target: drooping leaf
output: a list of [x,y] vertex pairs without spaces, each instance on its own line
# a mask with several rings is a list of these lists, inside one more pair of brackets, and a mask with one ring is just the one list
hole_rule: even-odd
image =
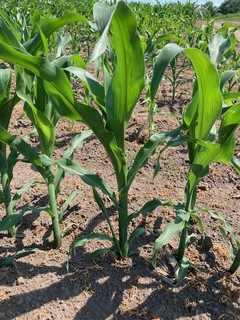
[[137,172],[146,164],[149,159],[154,153],[157,147],[161,144],[177,137],[181,130],[181,127],[178,127],[177,129],[170,132],[162,133],[157,133],[151,136],[144,145],[138,152],[135,158],[132,166],[128,173],[128,184],[130,188],[130,186]]
[[0,261],[0,268],[4,266],[7,266],[12,264],[14,260],[15,259],[21,256],[22,255],[28,254],[29,253],[41,251],[39,249],[35,248],[25,248],[27,249],[23,249],[19,251],[13,255],[7,257],[1,260]]
[[221,124],[219,130],[219,137],[218,142],[221,144],[227,144],[232,135],[235,131],[240,125],[240,104],[236,104],[227,110],[224,114],[222,118]]
[[5,231],[10,229],[11,227],[16,226],[17,223],[21,220],[24,213],[23,211],[22,213],[9,215],[10,216],[5,216],[0,222],[0,231]]
[[183,48],[179,47],[178,45],[174,44],[170,43],[172,44],[167,44],[161,51],[158,57],[154,67],[153,77],[152,78],[150,88],[150,95],[151,101],[154,101],[155,96],[159,86],[159,84],[167,67],[172,59],[178,55],[179,53],[183,51]]
[[221,59],[224,55],[231,47],[231,41],[229,37],[225,38],[219,33],[216,33],[212,38],[208,46],[209,48],[210,59],[215,66],[217,66]]
[[76,248],[84,245],[88,242],[94,239],[98,239],[103,240],[113,241],[113,238],[106,234],[98,233],[92,233],[85,236],[83,236],[74,240],[72,244],[71,243],[71,248],[72,250]]
[[154,244],[153,255],[153,266],[156,267],[156,263],[157,257],[158,252],[161,247],[166,244],[174,237],[180,234],[183,229],[185,225],[185,222],[189,220],[190,214],[184,210],[180,209],[176,214],[176,218],[168,223],[160,235],[156,240]]
[[[41,24],[41,31],[47,40],[55,31],[68,24],[76,22],[88,23],[88,21],[86,18],[79,14],[71,12],[66,14],[60,18],[52,18],[48,19]],[[38,32],[35,36],[24,44],[24,46],[29,53],[34,54],[35,54],[42,44],[42,38],[40,32]]]

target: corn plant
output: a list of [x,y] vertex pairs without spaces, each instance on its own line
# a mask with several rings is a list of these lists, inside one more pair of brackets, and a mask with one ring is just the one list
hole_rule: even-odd
[[[223,97],[221,93],[221,87],[224,81],[220,82],[218,72],[214,65],[209,58],[197,49],[182,49],[175,45],[167,45],[162,51],[157,64],[158,68],[154,73],[152,81],[151,92],[153,99],[156,92],[162,74],[166,65],[166,61],[183,51],[190,59],[196,74],[197,82],[195,83],[192,100],[186,110],[183,120],[182,128],[187,134],[182,137],[182,141],[187,141],[190,166],[188,177],[185,190],[183,203],[177,207],[175,219],[168,224],[155,242],[153,256],[153,265],[156,266],[156,262],[158,250],[164,245],[169,242],[171,238],[180,234],[180,239],[178,251],[178,261],[182,264],[179,275],[178,284],[182,281],[187,271],[189,264],[188,260],[184,255],[185,251],[190,239],[195,235],[188,235],[188,230],[191,218],[197,222],[201,230],[203,230],[202,222],[196,213],[195,207],[198,184],[208,172],[210,163],[215,162],[231,163],[239,173],[239,163],[234,157],[235,140],[234,133],[240,122],[240,111],[239,104],[233,105],[224,113],[218,133],[218,140],[215,142],[216,133],[213,129],[217,120],[222,113],[223,101]],[[230,270],[233,272],[240,263],[238,252]],[[169,141],[167,147],[181,144],[181,140],[177,141]],[[236,236],[231,231],[235,243],[239,252],[239,241],[236,241]],[[222,217],[215,215],[221,223],[225,221]],[[159,168],[159,163],[156,168],[156,173]],[[228,226],[227,222],[223,223]]]
[[[7,149],[5,144],[0,143],[0,148],[1,168],[0,166],[2,188],[1,193],[1,202],[5,204],[6,215],[9,217],[13,215],[14,211],[10,186],[12,178],[12,172],[15,162],[13,154],[15,153],[11,152],[7,156]],[[1,83],[0,92],[0,121],[2,126],[7,129],[9,125],[11,114],[12,109],[16,103],[19,99],[15,96],[14,98],[10,99],[11,74],[10,69],[1,69],[0,72]],[[8,229],[10,236],[15,236],[15,231],[13,226]]]
[[[39,137],[41,152],[52,158],[55,145],[55,128],[60,117],[49,98],[48,94],[45,90],[43,81],[40,75],[37,76],[22,67],[18,56],[12,61],[15,66],[16,88],[13,98],[5,100],[4,93],[8,90],[3,88],[1,111],[1,126],[3,139],[1,141],[1,158],[3,158],[1,170],[1,174],[6,212],[8,216],[13,214],[16,202],[15,198],[11,199],[10,181],[12,180],[12,173],[13,165],[19,160],[19,152],[25,156],[25,161],[29,161],[34,165],[36,165],[35,159],[39,159],[39,155],[31,149],[30,145],[24,140],[19,138],[20,144],[24,145],[26,150],[23,152],[14,145],[15,138],[8,131],[8,126],[11,116],[13,108],[21,98],[24,102],[24,110],[34,126]],[[76,21],[87,21],[81,15],[73,14],[58,18],[54,18],[44,21],[39,30],[34,37],[22,44],[19,40],[21,40],[18,30],[6,15],[0,21],[1,26],[0,31],[0,41],[6,45],[11,45],[28,55],[32,54],[38,56],[44,53],[48,55],[48,43],[47,38],[51,36],[57,29],[68,23]],[[50,207],[47,206],[41,209],[46,211],[51,215],[53,227],[54,239],[54,247],[61,247],[61,235],[60,224],[67,207],[71,200],[78,192],[73,193],[63,206],[60,212],[58,212],[57,205],[57,197],[60,191],[60,184],[65,174],[61,167],[54,173],[51,165],[45,168],[40,164],[35,167],[42,176],[48,188]],[[64,155],[70,159],[72,158],[74,150],[82,145],[83,140],[92,133],[89,131],[85,134],[79,134],[70,144]],[[65,46],[63,41],[63,45],[59,47],[56,53],[59,57],[52,62],[61,67],[66,66],[70,58],[66,56],[61,56]],[[6,144],[8,144],[11,150],[10,155],[6,158]],[[25,191],[31,184],[28,182],[21,192]],[[3,78],[7,84],[6,73],[2,72]],[[35,210],[39,212],[39,208],[30,207],[31,210]],[[11,230],[12,235],[14,235],[12,228]],[[17,195],[20,196],[20,190]]]
[[[99,238],[113,241],[119,257],[124,258],[128,255],[131,242],[145,230],[143,228],[137,229],[129,237],[128,228],[131,221],[143,211],[147,212],[160,203],[151,201],[138,211],[131,214],[128,211],[128,193],[131,185],[138,171],[147,161],[161,142],[171,139],[171,134],[155,134],[138,153],[132,167],[128,168],[125,152],[125,131],[133,110],[144,85],[145,67],[142,46],[139,36],[136,30],[136,23],[134,17],[125,2],[120,1],[115,5],[111,7],[101,4],[96,4],[95,8],[97,25],[102,34],[93,54],[93,59],[103,56],[105,77],[105,86],[101,85],[97,80],[80,68],[66,68],[69,72],[79,75],[91,92],[99,109],[77,101],[74,95],[68,78],[65,72],[54,63],[40,57],[35,57],[28,54],[23,50],[15,48],[0,42],[0,57],[7,61],[20,65],[43,79],[44,88],[49,98],[59,114],[75,121],[83,121],[93,131],[107,152],[113,166],[117,183],[117,193],[112,191],[100,177],[82,168],[70,159],[65,157],[57,161],[46,154],[38,155],[18,137],[13,136],[1,127],[0,140],[8,145],[12,145],[30,161],[32,162],[48,183],[53,183],[52,175],[48,167],[55,162],[67,173],[77,174],[87,183],[93,187],[95,199],[106,217],[112,236],[105,234],[92,234],[81,237],[73,243],[72,248],[79,246],[94,238]],[[109,196],[118,211],[119,222],[118,236],[112,227],[98,189]],[[104,55],[107,46],[112,57],[112,70],[111,71]]]

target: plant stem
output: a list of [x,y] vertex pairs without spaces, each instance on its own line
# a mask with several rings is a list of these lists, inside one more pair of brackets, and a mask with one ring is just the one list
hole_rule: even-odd
[[233,262],[229,270],[232,275],[236,270],[237,270],[240,265],[240,248],[238,248],[238,250]]
[[[4,199],[4,203],[6,212],[6,216],[9,216],[14,214],[13,207],[12,208],[11,193],[9,179],[7,169],[3,169],[1,172],[1,182],[3,189]],[[15,227],[14,226],[9,229],[8,228],[8,232],[11,237],[15,237],[16,235]]]
[[127,222],[128,214],[128,193],[125,188],[124,188],[126,192],[120,193],[119,196],[119,206],[118,210],[119,214],[119,244],[121,252],[120,251],[120,256],[123,260],[124,259],[127,257],[128,253],[128,242],[127,244],[128,236],[128,220]]
[[56,197],[54,183],[50,183],[49,185],[48,183],[48,189],[50,205],[52,221],[53,230],[54,242],[54,248],[56,249],[60,247],[61,247],[61,232],[60,228],[58,210],[57,211]]
[[186,222],[183,229],[181,233],[179,246],[178,248],[178,252],[177,257],[178,255],[178,260],[179,262],[183,259],[185,250],[187,234],[187,222]]
[[[185,190],[185,199],[186,197],[185,210],[187,212],[191,212],[195,205],[196,201],[196,199],[197,187],[193,188],[191,192],[187,192],[189,191],[189,184],[187,183]],[[186,246],[187,238],[187,232],[189,225],[189,221],[186,221],[183,229],[181,233],[179,246],[178,249],[178,258],[179,262],[183,259]]]

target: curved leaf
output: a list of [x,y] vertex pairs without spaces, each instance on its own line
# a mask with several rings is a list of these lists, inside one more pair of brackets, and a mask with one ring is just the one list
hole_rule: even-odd
[[98,233],[91,233],[91,234],[75,239],[71,245],[71,249],[75,249],[77,247],[85,245],[85,244],[91,240],[96,239],[104,240],[113,241],[113,238],[106,234]]
[[177,211],[177,213],[176,218],[168,223],[161,234],[160,235],[156,240],[154,244],[153,255],[153,266],[156,267],[157,254],[159,250],[162,246],[166,244],[174,237],[180,234],[183,229],[185,225],[185,222],[189,220],[190,216],[190,214],[189,213],[181,209]]

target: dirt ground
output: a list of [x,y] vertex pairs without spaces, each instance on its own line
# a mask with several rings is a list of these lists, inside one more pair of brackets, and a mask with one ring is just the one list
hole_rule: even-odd
[[[66,175],[58,201],[58,208],[74,190],[82,191],[70,205],[62,225],[62,231],[71,223],[75,223],[65,234],[61,248],[57,250],[52,249],[51,219],[45,211],[38,214],[31,212],[26,213],[17,228],[18,235],[25,235],[12,240],[4,231],[0,235],[0,259],[24,248],[39,248],[37,252],[16,258],[12,265],[0,268],[0,319],[33,320],[46,320],[119,319],[207,320],[240,319],[240,269],[233,275],[229,275],[227,271],[230,265],[228,244],[223,239],[218,228],[218,223],[210,218],[207,214],[199,213],[204,223],[206,239],[202,247],[200,233],[196,224],[190,227],[198,236],[187,250],[187,255],[196,268],[190,270],[182,285],[176,288],[168,283],[173,276],[170,259],[175,256],[179,238],[175,238],[158,253],[157,269],[153,268],[151,260],[154,241],[168,221],[175,215],[171,207],[162,207],[155,210],[148,215],[142,215],[131,224],[130,231],[142,225],[148,230],[134,242],[132,246],[140,252],[123,261],[116,260],[114,256],[106,255],[92,260],[88,254],[107,244],[99,240],[87,243],[84,247],[75,250],[75,254],[69,258],[69,248],[74,238],[93,232],[108,232],[108,227],[101,212],[94,201],[91,189],[78,177]],[[185,146],[169,149],[163,154],[160,172],[154,180],[152,178],[157,156],[153,156],[145,167],[139,173],[130,191],[129,206],[130,213],[140,208],[143,204],[152,199],[182,201],[189,165]],[[214,210],[226,218],[240,237],[239,205],[240,201],[240,177],[229,165],[215,164],[210,166],[210,173],[200,184],[197,199],[197,206]],[[192,71],[187,69],[181,75],[183,82],[178,88],[175,102],[171,101],[171,90],[168,80],[163,80],[156,99],[158,106],[154,122],[156,131],[170,131],[178,126],[177,118],[190,99]],[[102,147],[93,135],[85,143],[82,149],[76,151],[74,158],[81,166],[100,175],[110,187],[116,188],[112,167]],[[144,93],[134,112],[127,131],[126,140],[128,160],[130,166],[135,155],[148,136],[147,118],[148,114],[146,103],[141,103],[144,98]],[[83,125],[76,123],[73,128],[68,120],[61,120],[57,127],[57,143],[54,157],[60,158],[74,134],[86,129]],[[23,194],[19,207],[27,203],[39,207],[47,204],[47,192],[44,184],[36,184]],[[27,163],[17,163],[14,173],[13,190],[18,190],[27,180],[40,179],[37,173]],[[11,123],[11,132],[24,135],[32,130],[31,124],[25,116],[21,117],[23,107],[19,105],[15,110]],[[117,217],[114,208],[106,196],[103,200],[109,208],[114,228],[117,228]],[[236,157],[240,155],[240,142],[238,138],[236,150]],[[32,137],[31,142],[34,147],[38,147],[37,137]],[[0,219],[5,215],[3,204],[0,208]],[[68,257],[69,261],[69,270],[67,270]]]

